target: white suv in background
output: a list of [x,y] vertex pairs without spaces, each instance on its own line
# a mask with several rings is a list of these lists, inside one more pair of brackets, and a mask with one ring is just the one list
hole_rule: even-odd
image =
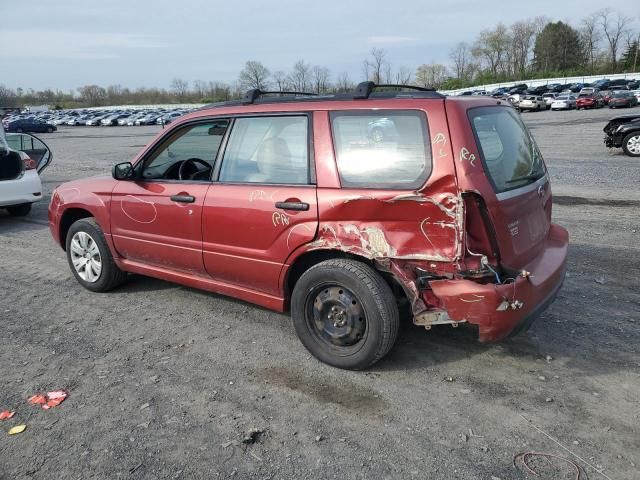
[[6,209],[13,216],[25,216],[30,212],[32,203],[42,200],[42,188],[39,174],[52,160],[51,150],[40,140],[32,135],[23,133],[15,134],[5,134],[4,129],[0,123],[0,209]]

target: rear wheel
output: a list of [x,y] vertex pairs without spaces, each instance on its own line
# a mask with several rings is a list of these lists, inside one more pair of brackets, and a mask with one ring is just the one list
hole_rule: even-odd
[[26,204],[21,204],[8,207],[7,208],[8,213],[12,216],[19,217],[28,215],[31,211],[32,205],[31,203],[24,203]]
[[52,127],[48,127],[47,130],[48,133],[52,133],[54,131]]
[[633,132],[628,135],[623,139],[622,146],[624,153],[629,156],[636,157],[640,157],[640,132]]
[[366,264],[352,260],[335,259],[322,262],[307,270],[297,282],[292,295],[291,312],[296,333],[303,344],[316,358],[330,365],[340,368],[356,370],[367,368],[385,356],[395,343],[399,322],[399,315],[395,298],[390,288],[376,271]]
[[82,286],[94,292],[104,292],[114,289],[125,281],[127,274],[119,269],[115,263],[100,227],[94,219],[86,218],[77,221],[70,227],[66,240],[66,250],[68,262],[75,277]]

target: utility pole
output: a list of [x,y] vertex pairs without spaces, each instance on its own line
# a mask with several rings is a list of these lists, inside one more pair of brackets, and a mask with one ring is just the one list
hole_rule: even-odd
[[636,72],[636,68],[639,54],[640,46],[640,34],[638,34],[638,36],[636,39],[636,46],[634,60],[633,68],[633,72]]

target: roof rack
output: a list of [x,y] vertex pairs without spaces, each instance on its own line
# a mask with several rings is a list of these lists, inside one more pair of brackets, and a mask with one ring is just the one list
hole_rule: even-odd
[[242,101],[243,104],[253,104],[256,100],[262,96],[267,95],[277,95],[282,96],[286,95],[293,96],[317,96],[316,93],[309,92],[287,91],[264,91],[260,89],[249,89],[245,94]]
[[[383,99],[406,98],[437,98],[441,99],[446,96],[433,89],[410,85],[382,84],[376,84],[372,82],[361,82],[354,91],[345,93],[324,94],[320,95],[315,93],[291,91],[263,91],[259,89],[252,89],[247,91],[242,99],[214,103],[203,106],[200,110],[204,109],[237,106],[255,104],[288,103],[295,102],[345,101],[349,101],[372,98]],[[385,89],[396,89],[396,91],[390,91],[372,92],[378,88]],[[409,91],[397,91],[399,90],[411,90]]]
[[371,81],[365,81],[358,84],[353,95],[353,99],[365,99],[369,98],[374,89],[379,88],[384,88],[407,89],[423,92],[435,92],[435,89],[416,86],[412,85],[390,84],[377,84]]

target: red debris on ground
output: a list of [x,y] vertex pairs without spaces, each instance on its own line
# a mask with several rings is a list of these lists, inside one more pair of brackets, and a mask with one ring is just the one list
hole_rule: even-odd
[[0,420],[3,420],[12,418],[15,414],[15,412],[5,410],[1,412],[0,413]]
[[38,394],[34,395],[28,399],[28,402],[35,405],[40,405],[44,409],[49,409],[57,406],[63,402],[67,398],[68,394],[63,390],[56,391],[52,391],[45,394]]

